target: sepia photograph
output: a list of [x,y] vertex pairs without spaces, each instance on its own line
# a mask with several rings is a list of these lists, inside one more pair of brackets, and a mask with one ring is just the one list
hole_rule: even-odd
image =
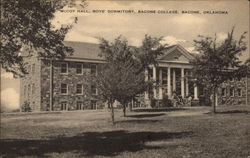
[[1,0],[1,28],[0,77],[0,157],[7,158],[38,158],[42,157],[55,158],[80,158],[85,157],[102,158],[106,157],[125,158],[250,158],[250,55],[249,46],[250,4],[248,0],[233,1],[229,0],[134,0]]

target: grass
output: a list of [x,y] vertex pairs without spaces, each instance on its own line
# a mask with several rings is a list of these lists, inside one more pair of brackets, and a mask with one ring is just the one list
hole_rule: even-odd
[[71,158],[76,157],[130,157],[153,158],[157,157],[172,158],[187,157],[222,158],[234,158],[238,157],[247,158],[250,154],[250,106],[224,106],[218,108],[218,114],[214,114],[210,113],[211,107],[199,107],[176,109],[152,109],[136,110],[127,113],[129,117],[123,118],[122,111],[116,110],[115,115],[116,123],[113,127],[110,122],[110,114],[107,110],[97,111],[84,111],[28,114],[1,114],[1,122],[0,157],[67,157]]

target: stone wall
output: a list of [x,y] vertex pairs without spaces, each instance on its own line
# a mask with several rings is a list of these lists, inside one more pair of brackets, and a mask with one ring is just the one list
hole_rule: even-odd
[[248,76],[247,81],[247,97],[248,95],[247,100],[247,105],[250,105],[250,76]]
[[27,63],[26,67],[29,73],[20,79],[20,101],[21,109],[25,102],[28,102],[30,105],[32,111],[40,111],[41,109],[40,105],[41,99],[41,86],[40,82],[41,72],[40,74],[41,66],[41,60],[34,56],[33,56],[26,59],[26,63]]
[[[98,95],[92,95],[91,92],[91,86],[93,83],[89,80],[90,70],[91,72],[90,65],[95,63],[81,63],[65,61],[61,62],[62,61],[54,61],[53,64],[53,110],[57,111],[61,110],[61,106],[62,102],[67,104],[67,109],[71,110],[75,110],[77,107],[77,102],[82,102],[83,106],[83,109],[96,109],[96,105],[92,106],[96,102],[98,108],[103,108],[104,104],[103,103],[100,99]],[[42,99],[41,103],[43,108],[41,109],[43,110],[47,110],[49,109],[50,99],[50,64],[49,62],[44,60],[42,63],[41,81],[42,85],[41,84]],[[68,73],[64,74],[60,73],[61,67],[61,63],[67,63],[68,65]],[[67,84],[68,86],[68,93],[66,94],[61,94],[61,83]],[[76,84],[82,84],[83,86],[83,93],[81,94],[76,94]],[[83,73],[81,74],[77,74],[76,71],[76,65],[79,64],[83,64]]]
[[[239,81],[239,80],[228,81],[222,84],[221,88],[219,89],[218,102],[219,105],[242,105],[249,104],[250,92],[250,88],[249,83],[247,88],[246,86],[246,82],[250,83],[249,82],[250,80],[247,81],[246,78],[244,78]],[[222,96],[222,88],[225,88],[226,90],[226,95],[224,96]],[[232,97],[230,94],[230,89],[234,89],[234,94]],[[237,91],[238,89],[242,89],[241,90],[242,95],[240,97]],[[247,97],[248,99],[248,104],[247,101]],[[246,92],[247,90],[248,92],[248,93]],[[249,96],[246,96],[247,95]]]

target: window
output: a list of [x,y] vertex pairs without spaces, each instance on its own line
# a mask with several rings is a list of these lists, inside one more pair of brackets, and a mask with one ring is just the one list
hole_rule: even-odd
[[68,73],[68,64],[66,63],[61,63],[61,73]]
[[36,93],[35,92],[35,84],[32,84],[32,94]]
[[32,105],[31,109],[34,110],[36,105],[35,106],[35,102],[33,100],[31,107]]
[[27,97],[27,89],[26,88],[28,87],[24,86],[24,97]]
[[32,64],[32,74],[35,74],[35,64]]
[[96,65],[92,64],[91,67],[91,75],[96,75],[97,70],[96,66],[97,67]]
[[62,82],[61,87],[61,94],[67,94],[68,92],[68,88],[67,84],[63,84]]
[[98,103],[94,100],[91,100],[91,109],[98,109],[97,104]]
[[82,66],[83,64],[83,69],[86,69],[90,67],[88,63],[83,63]]
[[238,96],[241,97],[242,95],[242,90],[240,88],[236,91],[238,91]]
[[77,101],[77,105],[76,109],[79,110],[85,109],[83,107],[83,103],[81,101]]
[[226,97],[226,88],[222,88],[222,96],[225,97]]
[[95,85],[92,85],[91,87],[91,91],[92,95],[97,95],[97,89]]
[[76,87],[76,94],[82,94],[83,90],[82,86],[83,88],[82,84],[77,84]]
[[30,85],[28,85],[27,96],[30,97]]
[[76,74],[82,74],[82,64],[77,64],[76,67]]
[[67,102],[65,101],[66,102],[61,102],[61,110],[68,110]]
[[30,73],[31,73],[31,65],[28,65],[27,68],[27,72]]
[[241,81],[241,79],[239,78],[235,78],[235,81]]
[[234,97],[234,89],[232,87],[230,90],[230,96],[233,97]]

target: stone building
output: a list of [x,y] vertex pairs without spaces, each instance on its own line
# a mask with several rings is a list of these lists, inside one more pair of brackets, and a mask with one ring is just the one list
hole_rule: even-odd
[[24,105],[24,102],[29,102],[32,111],[61,110],[65,110],[98,109],[103,107],[103,103],[98,98],[98,92],[96,86],[88,81],[86,77],[90,74],[96,74],[98,65],[104,63],[104,60],[98,56],[99,50],[100,52],[98,45],[94,44],[87,43],[73,42],[65,42],[66,45],[71,46],[74,50],[74,56],[68,57],[62,61],[56,60],[51,61],[51,60],[40,59],[34,56],[27,59],[28,67],[29,74],[22,78],[20,84],[20,101],[21,105]]
[[[98,56],[100,51],[98,45],[94,44],[79,42],[65,42],[66,46],[71,46],[74,50],[74,56],[66,57],[63,61],[55,60],[45,60],[34,56],[27,59],[29,74],[22,78],[20,84],[20,102],[22,107],[26,101],[30,104],[32,111],[61,110],[72,110],[95,109],[103,108],[104,104],[98,96],[98,91],[95,85],[85,78],[90,74],[95,75],[97,72],[98,65],[105,63],[104,59]],[[151,104],[149,100],[153,98],[161,102],[164,96],[172,97],[174,93],[181,98],[186,98],[192,95],[193,101],[202,103],[202,98],[204,93],[201,87],[195,86],[192,82],[188,80],[188,76],[192,75],[190,61],[195,57],[180,45],[172,45],[174,46],[167,47],[164,54],[158,57],[158,63],[157,67],[151,66],[150,69],[145,71],[145,81],[151,78],[156,81],[157,88],[154,88],[152,94],[145,92],[143,99],[143,104],[147,105]],[[240,81],[229,81],[223,84],[218,96],[218,104],[243,104],[250,103],[250,79],[245,78]]]

